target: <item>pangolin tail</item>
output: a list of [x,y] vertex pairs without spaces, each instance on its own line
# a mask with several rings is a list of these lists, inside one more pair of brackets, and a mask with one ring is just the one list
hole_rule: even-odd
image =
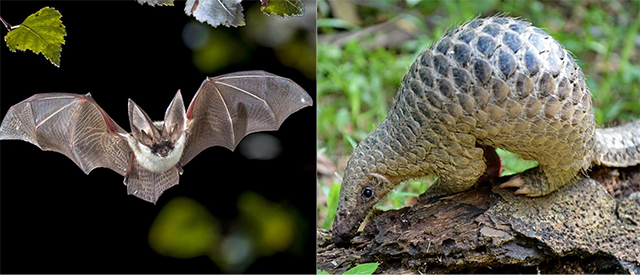
[[596,129],[595,133],[596,147],[595,146],[594,164],[615,167],[625,167],[640,164],[640,120],[618,126],[606,128]]

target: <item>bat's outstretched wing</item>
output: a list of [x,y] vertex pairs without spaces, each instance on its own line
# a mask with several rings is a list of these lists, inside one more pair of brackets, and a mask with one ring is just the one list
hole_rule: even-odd
[[11,107],[0,125],[0,140],[23,140],[31,143],[46,151],[54,151],[64,154],[76,163],[86,174],[98,167],[105,167],[113,170],[122,175],[126,174],[131,151],[126,140],[127,133],[112,120],[95,102],[90,94],[82,95],[62,93],[48,93],[46,94],[37,94]]
[[196,155],[206,148],[214,146],[223,146],[233,151],[243,137],[254,132],[276,130],[288,116],[302,108],[313,104],[311,97],[298,85],[289,79],[262,71],[247,71],[228,74],[208,79],[204,81],[191,102],[187,111],[187,142],[181,161],[182,165],[186,164]]

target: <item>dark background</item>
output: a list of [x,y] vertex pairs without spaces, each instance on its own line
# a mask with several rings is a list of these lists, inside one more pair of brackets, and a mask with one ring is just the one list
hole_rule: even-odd
[[[315,273],[315,105],[295,113],[284,122],[279,131],[268,132],[280,140],[282,147],[281,156],[268,161],[251,160],[219,146],[206,150],[184,167],[185,173],[180,179],[180,184],[166,191],[155,205],[128,194],[119,174],[101,167],[86,175],[67,157],[58,153],[41,151],[35,146],[22,141],[1,141],[0,160],[0,255],[1,273],[214,273],[222,272],[207,256],[185,259],[166,257],[158,254],[149,247],[148,236],[150,226],[159,211],[170,199],[180,196],[190,197],[206,207],[223,225],[238,215],[237,198],[244,191],[254,191],[270,201],[296,207],[305,221],[294,231],[303,236],[301,250],[291,250],[258,259],[242,272],[253,273]],[[34,94],[48,92],[91,93],[98,104],[125,130],[129,130],[126,99],[131,98],[145,110],[153,120],[161,120],[168,105],[179,88],[188,104],[205,77],[245,70],[263,70],[292,79],[299,84],[315,99],[315,79],[309,79],[297,70],[280,64],[272,49],[255,45],[245,45],[252,56],[240,64],[225,67],[212,74],[201,73],[192,63],[192,51],[183,44],[181,35],[184,25],[193,19],[184,13],[184,2],[177,2],[175,7],[151,7],[131,1],[105,2],[61,2],[1,1],[0,14],[10,24],[18,25],[29,15],[48,5],[60,11],[67,31],[61,57],[61,67],[57,68],[42,56],[27,52],[10,52],[4,43],[0,47],[0,113],[4,116],[9,107]],[[217,27],[229,36],[236,36],[239,28]],[[246,8],[259,2],[242,3]],[[0,33],[3,37],[8,32],[3,27]],[[253,23],[248,21],[244,28],[251,28]]]

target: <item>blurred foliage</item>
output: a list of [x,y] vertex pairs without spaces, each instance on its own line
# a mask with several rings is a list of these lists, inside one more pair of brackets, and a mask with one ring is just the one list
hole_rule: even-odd
[[29,50],[37,54],[42,53],[44,57],[53,63],[56,67],[60,67],[60,61],[62,46],[65,42],[64,37],[66,34],[66,30],[61,20],[62,14],[54,8],[44,7],[35,13],[28,16],[21,25],[9,26],[2,20],[6,27],[10,30],[5,37],[8,48],[13,52],[17,50],[25,51]]
[[347,137],[360,141],[377,126],[380,121],[385,117],[394,94],[389,92],[396,90],[413,59],[411,55],[403,55],[399,56],[385,49],[367,50],[360,47],[358,41],[353,40],[343,48],[328,44],[318,44],[318,123],[319,147],[326,147],[328,155],[339,154],[349,154],[355,144],[351,144]]
[[527,169],[532,168],[538,165],[537,161],[527,160],[523,160],[515,154],[508,151],[497,148],[496,151],[500,158],[503,165],[503,169],[502,176],[515,174],[521,172]]
[[[635,120],[640,114],[640,1],[500,1],[496,0],[478,1],[464,1],[376,0],[355,2],[318,0],[318,27],[319,33],[318,58],[318,152],[324,152],[344,169],[344,162],[355,146],[355,142],[360,141],[383,120],[402,78],[417,55],[447,31],[474,18],[498,15],[520,17],[547,31],[570,51],[587,77],[587,84],[592,92],[597,124],[610,125]],[[372,27],[400,18],[404,30],[417,27],[416,35],[396,43],[381,43],[378,35],[356,35]],[[389,196],[378,208],[396,208],[412,202],[412,198],[426,189],[432,179],[403,185]],[[536,162],[524,161],[505,151],[498,151],[505,166],[504,174],[511,174],[536,165]],[[334,38],[347,36],[356,38],[344,44],[335,43]],[[351,8],[354,12],[339,12],[338,5],[342,10]],[[320,206],[318,211],[327,210]]]
[[204,255],[209,257],[223,271],[230,273],[243,273],[257,258],[268,256],[287,251],[301,251],[302,243],[297,242],[304,238],[299,235],[305,231],[297,231],[305,227],[304,219],[294,209],[288,208],[286,204],[274,203],[253,192],[244,192],[238,200],[238,207],[239,215],[237,219],[223,223],[218,221],[204,206],[192,199],[183,197],[173,199],[164,206],[152,224],[148,237],[150,247],[159,254],[166,256],[178,258],[193,258]]
[[[322,228],[327,229],[330,227],[335,217],[336,212],[339,199],[340,189],[340,184],[335,183],[329,188],[329,191],[324,191],[327,197],[327,204],[325,210],[322,210],[327,214],[323,224],[322,223]],[[323,188],[327,185],[322,184]]]
[[286,250],[293,243],[296,227],[295,215],[278,204],[270,202],[257,194],[248,192],[243,194],[238,201],[238,207],[245,226],[249,230],[251,235],[259,250],[258,254],[263,255],[269,255]]
[[[220,70],[230,65],[237,64],[241,64],[246,61],[250,57],[247,50],[238,37],[224,30],[219,30],[208,28],[204,28],[203,31],[207,33],[208,40],[200,47],[194,50],[193,55],[193,61],[195,66],[201,71],[207,73],[212,73]],[[193,34],[196,35],[203,35],[201,34]]]
[[208,255],[218,242],[220,233],[214,218],[205,207],[190,198],[181,197],[172,199],[164,206],[151,226],[149,233],[149,244],[152,249],[158,253],[167,256],[179,258],[191,258],[203,255]]
[[308,66],[316,63],[316,51],[315,10],[313,9],[307,12],[305,16],[285,19],[266,17],[261,14],[257,6],[249,8],[246,14],[249,20],[256,23],[250,28],[241,29],[244,39],[249,39],[254,40],[260,45],[273,48],[275,55],[282,64],[295,68],[302,73],[308,78],[315,79],[316,75],[316,71],[314,66]]
[[232,30],[225,28],[212,28],[193,20],[184,27],[182,36],[184,44],[193,51],[193,64],[203,73],[211,74],[227,67],[245,63],[250,59],[262,58],[254,54],[259,50],[259,46],[272,48],[276,57],[283,65],[291,67],[303,73],[307,78],[315,78],[316,74],[315,66],[308,66],[315,63],[316,42],[315,29],[315,10],[310,11],[304,16],[284,19],[266,16],[260,11],[261,7],[259,2],[249,6],[246,12],[247,20],[254,23],[250,28],[242,28],[238,30]]
[[382,210],[384,211],[388,210],[397,209],[408,205],[417,202],[417,198],[422,194],[433,184],[434,184],[437,178],[434,176],[428,176],[421,179],[414,179],[406,181],[402,183],[395,189],[390,192],[387,197],[386,200],[376,205],[376,209]]

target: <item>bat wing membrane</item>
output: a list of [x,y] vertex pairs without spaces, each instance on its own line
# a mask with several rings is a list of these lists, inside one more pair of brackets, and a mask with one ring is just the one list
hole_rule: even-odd
[[61,93],[48,93],[44,94],[37,94],[11,107],[0,125],[0,140],[23,140],[31,143],[46,151],[54,151],[64,154],[76,163],[86,174],[98,167],[105,167],[113,170],[122,175],[126,174],[129,159],[130,149],[126,139],[127,133],[114,122],[95,102],[90,94],[84,95]]
[[206,148],[214,146],[221,146],[233,150],[246,135],[255,132],[277,130],[285,119],[293,113],[305,107],[313,104],[311,97],[298,85],[289,79],[262,71],[247,71],[223,75],[205,80],[194,97],[187,111],[187,143],[181,161],[182,165],[186,164],[196,155]]
[[144,200],[155,204],[164,191],[179,183],[179,173],[177,168],[172,168],[164,172],[151,172],[136,163],[132,165],[132,170],[129,177],[129,181],[127,185],[127,190],[128,194],[133,195]]

